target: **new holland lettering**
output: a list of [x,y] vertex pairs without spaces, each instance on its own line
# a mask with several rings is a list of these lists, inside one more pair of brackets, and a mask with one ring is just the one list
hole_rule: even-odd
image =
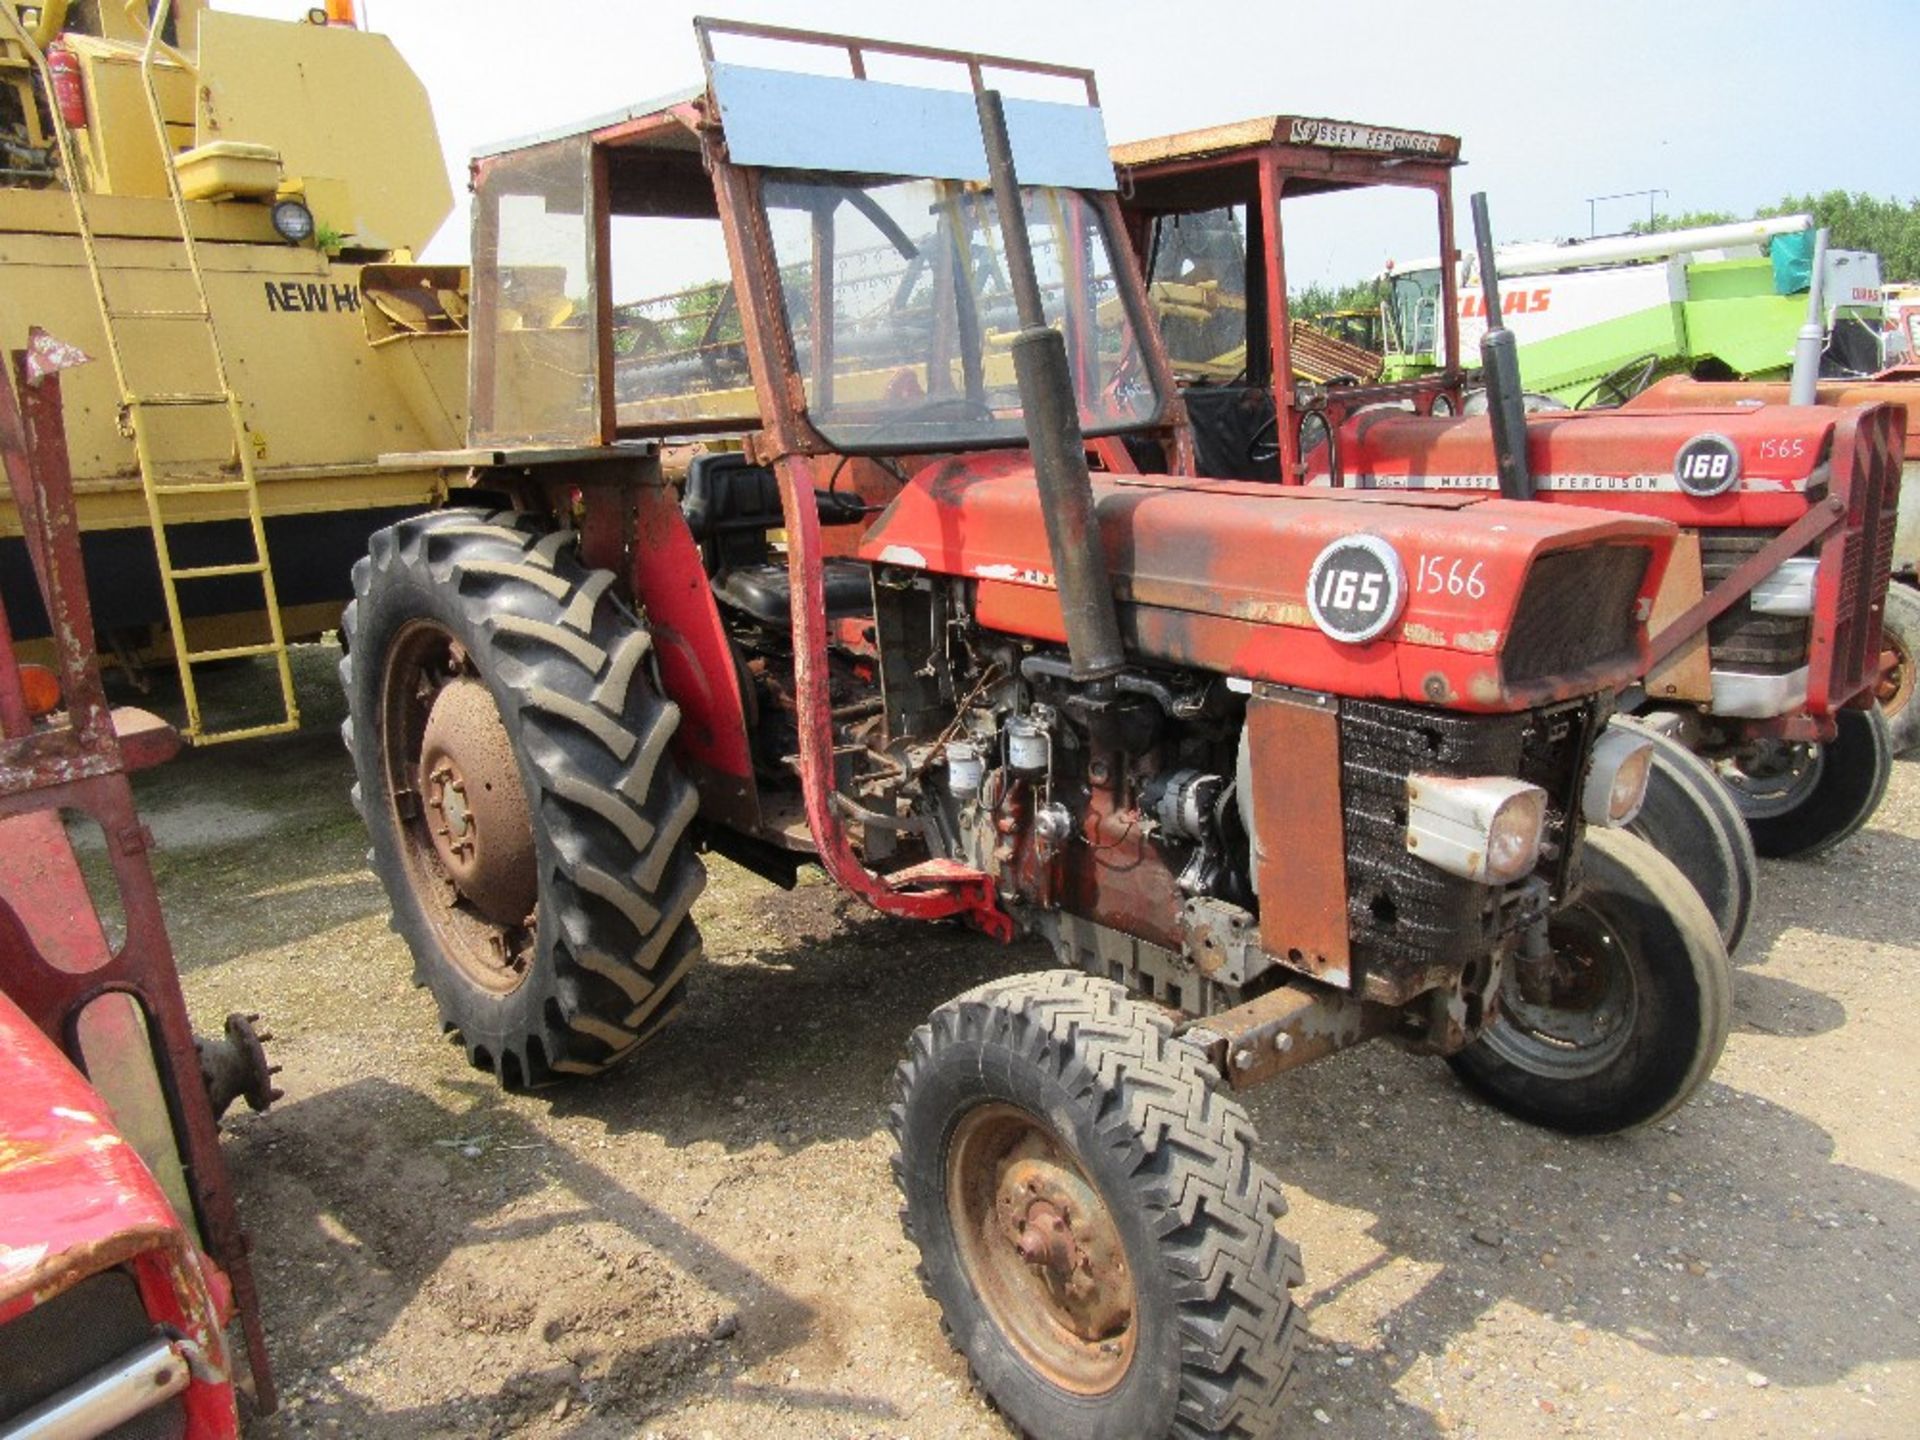
[[342,313],[358,313],[361,307],[361,298],[357,287],[353,284],[269,280],[263,283],[269,312]]

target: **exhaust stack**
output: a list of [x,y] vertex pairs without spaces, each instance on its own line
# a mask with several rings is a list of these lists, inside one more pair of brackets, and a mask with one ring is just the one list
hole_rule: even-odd
[[1528,464],[1524,405],[1518,367],[1516,337],[1504,326],[1493,241],[1485,192],[1475,192],[1470,199],[1481,284],[1488,325],[1479,345],[1500,491],[1508,499],[1532,500],[1536,492]]
[[1094,510],[1091,483],[1063,336],[1046,323],[1000,94],[986,88],[977,94],[980,121],[1021,329],[1010,345],[1066,631],[1073,680],[1092,681],[1109,678],[1125,664],[1112,589]]
[[1805,321],[1798,332],[1789,384],[1789,403],[1795,405],[1811,405],[1816,403],[1820,364],[1825,345],[1824,274],[1829,232],[1825,226],[1816,231]]

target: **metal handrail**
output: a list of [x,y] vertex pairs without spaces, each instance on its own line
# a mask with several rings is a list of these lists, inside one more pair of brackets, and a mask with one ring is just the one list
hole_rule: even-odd
[[976,92],[986,89],[983,71],[994,70],[1040,75],[1074,81],[1085,86],[1088,105],[1097,108],[1100,104],[1094,72],[1090,69],[974,52],[968,52],[826,32],[709,17],[695,17],[694,26],[704,65],[710,70],[715,60],[712,42],[713,35],[729,35],[842,50],[847,53],[854,79],[866,79],[866,55],[877,54],[963,65]]

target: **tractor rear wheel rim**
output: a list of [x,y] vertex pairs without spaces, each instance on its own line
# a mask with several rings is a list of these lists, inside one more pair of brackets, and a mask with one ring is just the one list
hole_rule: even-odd
[[962,1264],[975,1291],[1000,1334],[1028,1365],[1062,1389],[1084,1396],[1106,1395],[1123,1380],[1135,1351],[1137,1295],[1119,1231],[1106,1202],[1053,1130],[1033,1115],[1011,1104],[979,1105],[960,1119],[947,1146],[946,1185],[949,1216]]
[[523,984],[531,964],[537,876],[530,813],[510,741],[497,708],[464,647],[442,625],[416,619],[400,629],[386,651],[382,691],[383,746],[393,821],[401,837],[405,880],[448,957],[471,982],[496,993],[509,994]]

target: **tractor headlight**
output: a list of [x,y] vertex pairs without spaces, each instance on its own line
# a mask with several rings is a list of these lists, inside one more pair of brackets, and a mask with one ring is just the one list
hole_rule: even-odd
[[1414,773],[1407,780],[1408,815],[1406,842],[1409,852],[1446,871],[1482,883],[1505,884],[1526,876],[1537,864],[1546,816],[1547,795],[1540,787],[1506,777],[1461,778]]
[[1582,809],[1589,823],[1614,826],[1627,825],[1637,816],[1646,797],[1654,754],[1653,741],[1619,725],[1610,726],[1594,746],[1590,768],[1582,792]]
[[271,210],[271,220],[274,228],[283,239],[296,244],[304,243],[313,236],[315,229],[314,217],[308,207],[299,199],[285,198],[274,204]]

